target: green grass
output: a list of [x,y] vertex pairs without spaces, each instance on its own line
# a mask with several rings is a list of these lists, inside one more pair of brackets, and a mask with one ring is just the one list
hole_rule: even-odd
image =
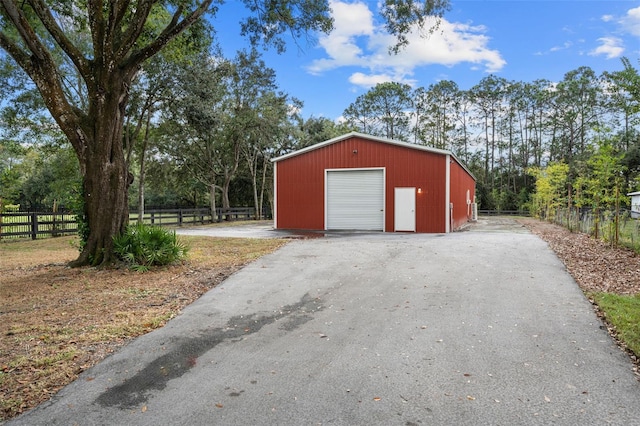
[[628,248],[640,254],[640,220],[636,219],[627,219],[620,222],[619,239],[620,245]]
[[71,350],[63,351],[51,356],[45,356],[41,358],[36,360],[34,365],[38,368],[47,367],[51,367],[62,361],[67,361],[73,359],[77,352],[75,349],[69,349]]
[[[620,217],[618,228],[618,242],[619,246],[625,247],[640,254],[640,219],[634,219],[627,217]],[[573,231],[577,231],[589,234],[593,236],[595,229],[595,222],[593,218],[577,223],[575,216],[568,222],[565,215],[561,221],[556,220],[555,222]],[[599,220],[598,227],[598,238],[607,243],[611,244],[615,238],[615,222],[611,219]]]
[[589,295],[597,304],[604,314],[607,321],[614,326],[620,340],[624,342],[627,346],[636,356],[640,356],[640,293],[632,296],[626,295],[619,295],[608,293],[591,293]]
[[[640,219],[620,218],[618,232],[618,245],[639,253],[640,253]],[[613,220],[606,220],[599,223],[599,238],[607,243],[612,243],[615,238],[615,224]],[[588,231],[593,235],[593,223],[590,229],[581,231]]]

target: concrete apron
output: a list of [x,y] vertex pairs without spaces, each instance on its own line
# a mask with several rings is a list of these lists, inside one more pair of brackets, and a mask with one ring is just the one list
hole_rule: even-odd
[[277,252],[252,263],[198,300],[165,327],[138,339],[87,372],[50,401],[8,424],[17,425],[121,424],[138,425],[281,425],[324,424],[353,425],[405,425],[630,424],[640,419],[640,387],[627,356],[616,347],[582,293],[545,242],[516,226],[509,232],[463,232],[445,235],[387,234],[363,235],[293,241]]

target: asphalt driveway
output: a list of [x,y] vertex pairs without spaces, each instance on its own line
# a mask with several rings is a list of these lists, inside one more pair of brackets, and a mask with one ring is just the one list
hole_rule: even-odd
[[315,425],[519,425],[632,424],[640,419],[640,387],[627,356],[617,348],[574,281],[545,243],[508,219],[501,224],[485,221],[468,231],[444,235],[365,234],[297,240],[241,270],[193,304],[163,328],[138,339],[87,372],[49,402],[9,423],[15,425]]

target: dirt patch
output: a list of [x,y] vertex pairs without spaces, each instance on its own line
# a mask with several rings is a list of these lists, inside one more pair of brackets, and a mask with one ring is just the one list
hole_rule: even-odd
[[13,417],[48,399],[84,371],[133,338],[162,326],[189,304],[247,263],[286,244],[281,240],[251,240],[232,238],[182,237],[191,247],[190,261],[180,265],[158,269],[142,274],[123,269],[68,268],[65,264],[79,254],[72,244],[72,237],[35,241],[1,242],[0,250],[0,421]]

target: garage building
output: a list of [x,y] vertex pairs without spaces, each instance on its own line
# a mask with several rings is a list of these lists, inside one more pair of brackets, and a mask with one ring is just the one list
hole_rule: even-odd
[[274,228],[279,229],[312,230],[359,230],[393,232],[444,233],[460,228],[472,218],[475,204],[475,177],[451,152],[384,138],[354,132],[290,153],[274,159]]

